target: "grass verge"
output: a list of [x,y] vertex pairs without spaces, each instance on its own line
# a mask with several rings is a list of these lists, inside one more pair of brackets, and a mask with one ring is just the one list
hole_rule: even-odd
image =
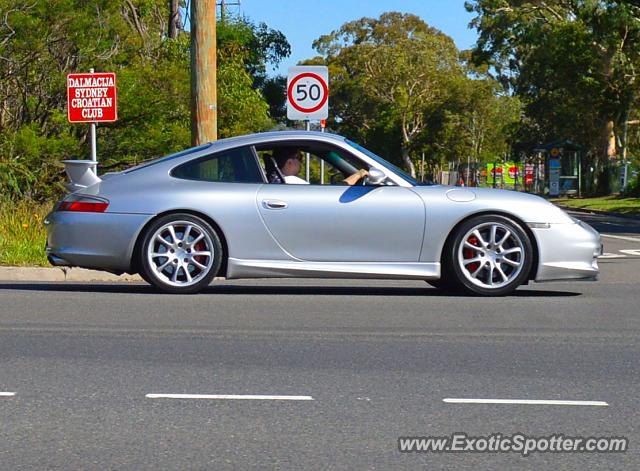
[[26,200],[15,203],[6,201],[0,201],[0,266],[49,266],[44,250],[46,239],[46,230],[42,221],[51,208],[52,204],[37,204]]
[[640,216],[640,198],[612,196],[604,196],[606,197],[584,198],[562,198],[552,199],[551,201],[562,206],[597,211],[613,212],[631,216]]

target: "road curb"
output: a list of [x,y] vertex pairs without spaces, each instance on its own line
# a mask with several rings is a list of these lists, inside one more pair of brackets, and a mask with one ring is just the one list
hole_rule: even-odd
[[78,268],[32,267],[0,267],[0,281],[41,282],[94,282],[98,281],[103,282],[139,282],[144,280],[138,275],[123,274],[119,276],[107,272]]

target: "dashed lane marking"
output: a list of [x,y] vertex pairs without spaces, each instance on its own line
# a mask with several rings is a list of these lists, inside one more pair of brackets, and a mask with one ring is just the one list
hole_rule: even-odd
[[144,397],[151,399],[198,399],[221,400],[271,400],[294,401],[314,401],[313,397],[309,396],[272,395],[223,395],[201,394],[148,394]]
[[446,403],[471,404],[507,404],[530,405],[549,405],[572,406],[595,406],[604,407],[610,405],[606,402],[600,401],[583,401],[561,400],[544,400],[522,399],[477,399],[455,398],[446,398],[442,401]]

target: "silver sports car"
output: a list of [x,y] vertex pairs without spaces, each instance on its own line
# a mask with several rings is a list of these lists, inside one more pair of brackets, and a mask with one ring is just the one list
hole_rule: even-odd
[[[45,220],[48,231],[46,253],[52,265],[85,267],[119,273],[137,273],[161,290],[172,293],[193,293],[205,288],[216,275],[230,279],[280,277],[422,279],[439,288],[481,295],[504,295],[531,281],[598,279],[597,256],[602,252],[599,233],[539,197],[511,191],[420,184],[400,169],[344,137],[324,133],[289,131],[235,137],[196,147],[119,172],[72,182],[76,190],[59,202]],[[311,180],[308,184],[290,184],[291,172],[300,172],[300,157],[306,154],[309,160]]]

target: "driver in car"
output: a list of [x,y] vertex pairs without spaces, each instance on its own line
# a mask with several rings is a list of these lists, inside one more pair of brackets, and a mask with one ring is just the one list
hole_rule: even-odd
[[[300,152],[298,150],[290,148],[279,148],[274,151],[273,157],[277,165],[284,177],[284,183],[289,184],[309,184],[307,181],[297,176],[301,169],[302,164]],[[365,169],[361,169],[343,180],[343,183],[352,186],[354,185],[363,178],[369,175],[369,172]]]
[[308,184],[307,181],[297,176],[301,169],[301,156],[297,149],[289,148],[279,148],[274,151],[273,157],[284,178],[286,184]]

